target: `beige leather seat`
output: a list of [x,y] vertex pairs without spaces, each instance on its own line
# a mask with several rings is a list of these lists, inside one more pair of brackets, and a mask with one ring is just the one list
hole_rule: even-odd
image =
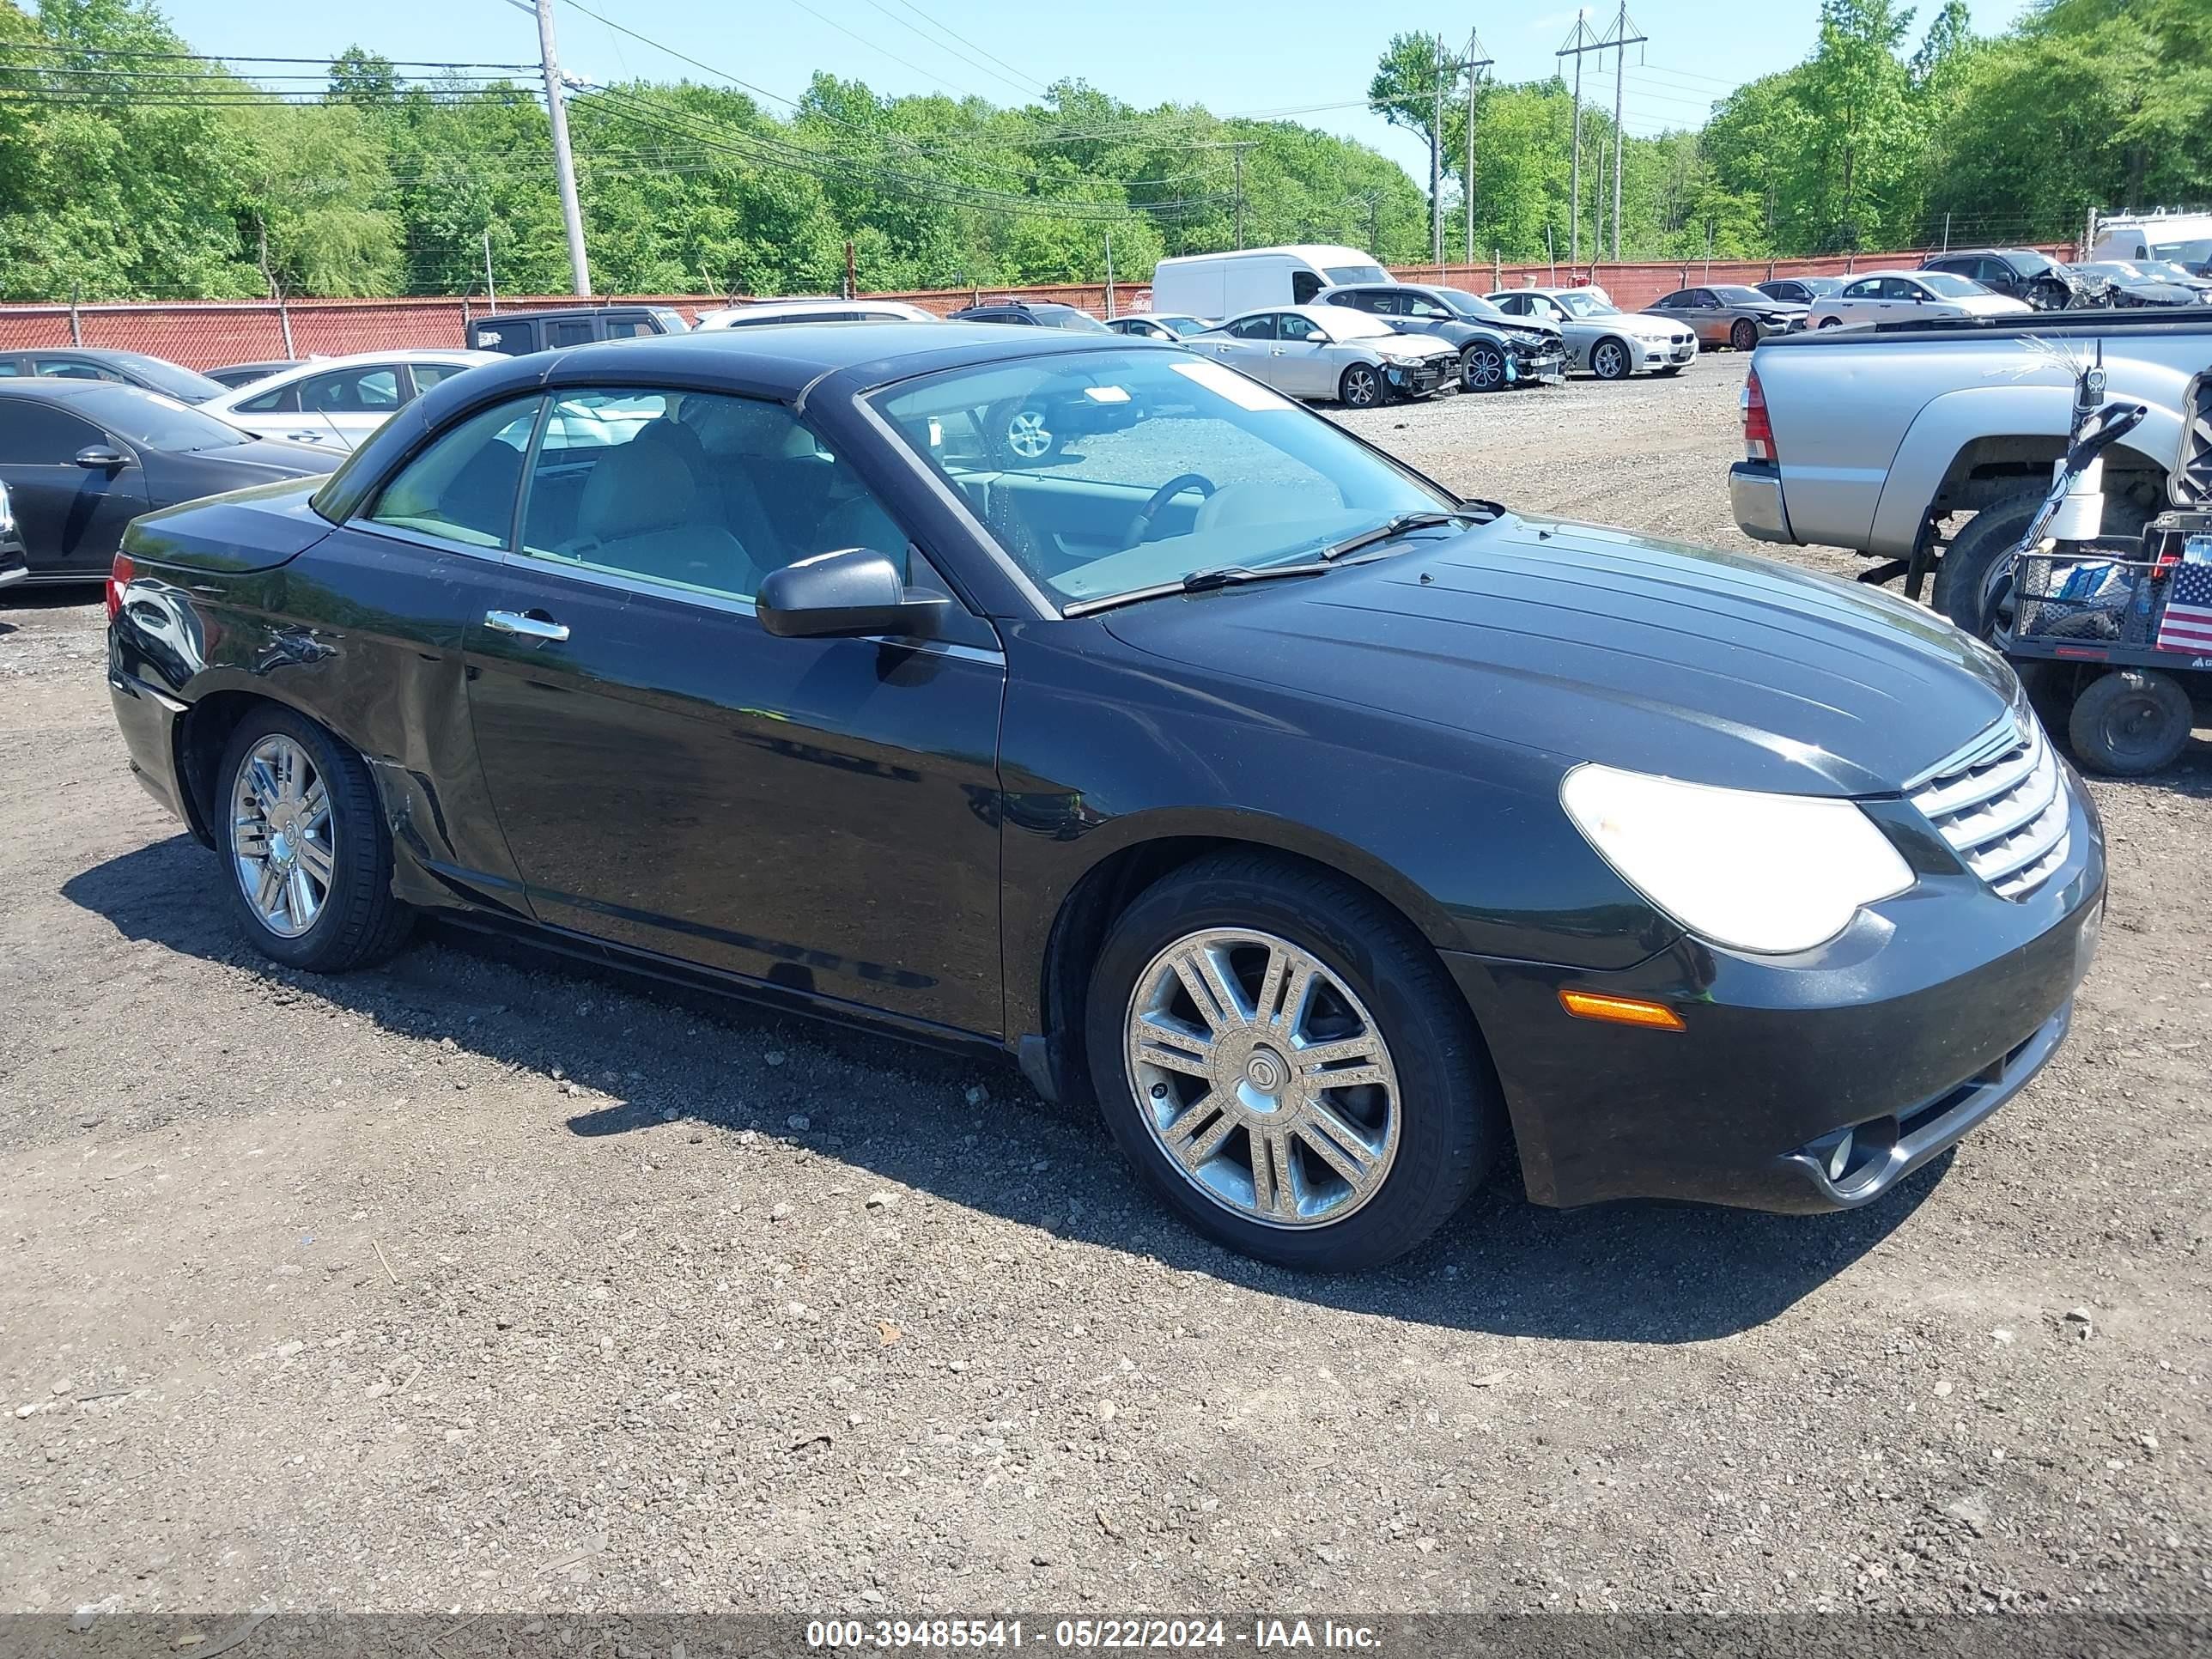
[[696,441],[669,423],[655,422],[644,428],[632,441],[612,447],[597,460],[584,486],[578,511],[577,536],[562,551],[586,562],[651,578],[688,583],[721,592],[750,595],[757,591],[762,571],[741,542],[728,530],[718,500],[696,475]]

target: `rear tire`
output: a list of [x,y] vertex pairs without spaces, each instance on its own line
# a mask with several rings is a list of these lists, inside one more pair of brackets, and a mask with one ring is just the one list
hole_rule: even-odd
[[[1931,597],[1932,606],[1964,630],[1986,640],[1996,620],[1981,613],[1981,593],[1987,574],[1999,556],[2019,542],[2046,495],[2047,486],[2026,486],[1992,502],[1976,514],[1948,547],[1937,566]],[[2106,533],[2122,538],[2138,535],[2148,520],[2141,508],[2127,499],[2107,495],[2105,508]]]
[[[267,703],[244,716],[224,750],[211,807],[234,908],[257,949],[286,966],[317,973],[338,973],[375,963],[398,949],[410,930],[413,913],[392,893],[392,857],[389,830],[366,762],[320,726],[289,708]],[[246,884],[250,878],[269,898],[258,902]]]
[[2172,676],[2153,670],[2122,669],[2107,672],[2091,683],[2077,698],[2069,720],[2069,737],[2077,757],[2090,770],[2107,775],[2135,778],[2160,770],[2176,761],[2190,741],[2194,714],[2189,695]]
[[1632,362],[1629,349],[1625,342],[1607,336],[1592,346],[1589,360],[1592,372],[1598,380],[1613,381],[1626,379],[1632,372]]
[[[1502,1138],[1503,1112],[1467,1007],[1425,939],[1370,895],[1331,874],[1255,853],[1221,853],[1174,872],[1137,898],[1111,927],[1095,964],[1085,1015],[1091,1078],[1112,1134],[1146,1187],[1191,1227],[1233,1250],[1289,1268],[1338,1272],[1373,1267],[1415,1249],[1456,1211],[1487,1171]],[[1212,963],[1235,986],[1237,1006],[1209,1012],[1189,995],[1177,961]],[[1322,1042],[1344,1049],[1317,1066],[1357,1065],[1376,1081],[1333,1088],[1316,1084],[1301,1051]],[[1188,1032],[1179,1065],[1152,1066],[1161,1032]]]

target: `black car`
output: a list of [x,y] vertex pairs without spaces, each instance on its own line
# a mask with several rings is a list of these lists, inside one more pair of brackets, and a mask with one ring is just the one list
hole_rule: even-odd
[[982,302],[947,313],[950,320],[1057,328],[1076,332],[1098,333],[1114,331],[1096,317],[1075,306],[1062,303],[1009,300],[1000,301]]
[[7,487],[33,582],[84,582],[106,579],[126,525],[149,510],[256,484],[321,476],[337,459],[304,446],[258,438],[158,394],[104,381],[70,380],[0,380],[0,479]]
[[2089,285],[2094,302],[2120,308],[2198,306],[2207,303],[2211,285],[2187,279],[2185,271],[2179,279],[2154,274],[2126,261],[2077,262],[2069,269]]
[[0,480],[0,588],[27,580],[28,568],[20,534],[14,518],[11,497],[4,482]]
[[1500,391],[1516,385],[1560,384],[1565,380],[1566,356],[1560,329],[1530,319],[1511,317],[1484,298],[1461,289],[1438,286],[1389,283],[1351,285],[1322,289],[1313,302],[1353,308],[1380,318],[1401,333],[1429,335],[1443,339],[1460,349],[1459,377],[1462,389],[1470,392]]
[[2061,309],[2094,301],[2094,289],[2068,268],[2036,250],[2025,248],[1992,248],[1948,252],[1924,259],[1921,270],[1947,271],[1977,282],[1994,292],[2019,300],[2039,310]]
[[236,389],[256,382],[288,369],[298,367],[306,359],[287,359],[245,362],[226,366],[208,371],[208,378],[216,381],[227,389]]
[[96,348],[69,347],[0,353],[0,380],[33,378],[106,381],[153,391],[186,404],[200,404],[223,394],[230,387],[210,377],[147,353]]
[[[1464,501],[1323,417],[1186,349],[1054,330],[886,324],[783,327],[597,347],[458,376],[396,414],[332,478],[149,515],[132,528],[107,658],[113,706],[137,775],[222,858],[210,871],[258,946],[295,969],[340,971],[393,951],[417,908],[526,930],[562,948],[914,1036],[1012,1052],[1042,1093],[1095,1102],[1146,1184],[1216,1240],[1283,1264],[1341,1269],[1390,1259],[1439,1226],[1509,1149],[1534,1200],[1564,1206],[1643,1194],[1800,1212],[1866,1204],[1989,1116],[2054,1052],[2096,939],[2106,865],[2099,820],[1998,657],[1901,600],[1790,568]],[[988,410],[1101,399],[1158,412],[1089,445],[1082,467],[1006,471],[976,440]]]
[[605,340],[684,333],[690,330],[682,313],[669,307],[647,304],[565,307],[534,313],[496,313],[469,322],[465,343],[469,348],[517,356]]
[[1759,291],[1776,299],[1792,304],[1809,306],[1820,298],[1834,294],[1844,285],[1845,278],[1825,276],[1770,278],[1753,285]]

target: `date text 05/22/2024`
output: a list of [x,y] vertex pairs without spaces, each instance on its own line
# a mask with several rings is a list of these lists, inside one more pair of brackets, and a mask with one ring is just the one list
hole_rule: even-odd
[[1031,1620],[999,1619],[836,1620],[811,1621],[806,1629],[806,1645],[814,1650],[1019,1649],[1027,1646],[1061,1650],[1182,1650],[1242,1647],[1258,1651],[1316,1650],[1374,1652],[1379,1649],[1379,1634],[1372,1626],[1330,1620],[1258,1618],[1239,1626],[1218,1618],[1088,1618]]

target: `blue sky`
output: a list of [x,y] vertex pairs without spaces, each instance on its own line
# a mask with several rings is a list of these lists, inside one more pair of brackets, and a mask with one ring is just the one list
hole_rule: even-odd
[[[1371,143],[1423,176],[1426,160],[1419,144],[1365,112],[1360,101],[1376,60],[1394,32],[1419,29],[1464,42],[1472,9],[1361,7],[1337,0],[1119,0],[1109,5],[1058,5],[1030,0],[589,0],[591,9],[769,92],[796,96],[817,67],[863,80],[880,92],[946,91],[1018,104],[1041,84],[1073,73],[1135,105],[1200,100],[1218,113],[1281,113]],[[284,0],[168,0],[164,9],[199,52],[325,57],[355,43],[398,59],[525,62],[536,59],[535,22],[514,0],[380,0],[357,11]],[[1814,40],[1818,0],[1762,0],[1752,6],[1720,6],[1712,0],[1640,0],[1629,15],[1650,42],[1626,66],[1626,123],[1632,133],[1698,123],[1728,88],[1799,61]],[[588,79],[708,77],[556,0],[563,64]],[[1575,25],[1576,8],[1538,3],[1475,21],[1498,78],[1521,81],[1547,73]],[[1995,33],[2025,11],[2028,0],[1972,0],[1975,29]],[[1585,92],[1612,102],[1613,71],[1587,58]],[[1613,9],[1592,6],[1592,26],[1605,33]]]

